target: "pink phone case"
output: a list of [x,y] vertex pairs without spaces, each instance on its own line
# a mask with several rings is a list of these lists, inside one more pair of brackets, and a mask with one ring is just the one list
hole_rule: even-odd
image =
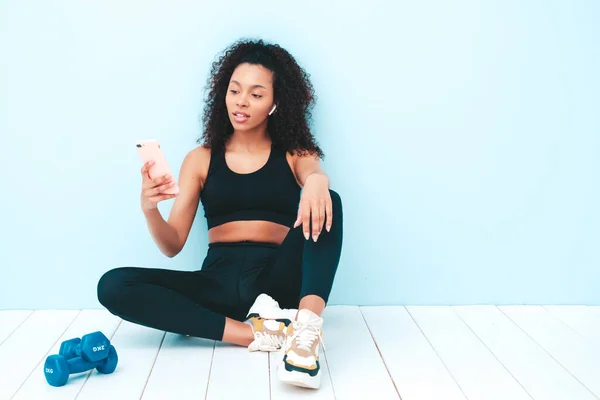
[[[136,145],[138,152],[143,163],[153,160],[155,162],[153,166],[151,166],[148,172],[150,179],[154,179],[167,174],[173,175],[158,141],[150,139],[151,140],[142,140],[137,142]],[[164,191],[164,193],[171,194],[179,194],[179,188],[177,182],[173,187]]]

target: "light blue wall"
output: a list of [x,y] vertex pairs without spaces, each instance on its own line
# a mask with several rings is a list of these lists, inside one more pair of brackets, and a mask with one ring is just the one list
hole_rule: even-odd
[[[345,204],[345,245],[331,303],[360,304],[600,303],[600,46],[600,3],[596,1],[386,1],[303,1],[301,7],[278,1],[58,2],[0,1],[0,129],[1,137],[0,308],[96,308],[96,282],[107,269],[124,264],[189,270],[199,268],[206,250],[205,219],[197,218],[186,249],[174,260],[162,256],[151,240],[139,208],[139,162],[133,143],[140,138],[159,138],[175,171],[199,135],[203,90],[214,55],[240,36],[259,36],[287,47],[311,75],[320,100],[315,110],[315,132],[327,155],[324,165]],[[170,202],[160,209],[168,213]]]

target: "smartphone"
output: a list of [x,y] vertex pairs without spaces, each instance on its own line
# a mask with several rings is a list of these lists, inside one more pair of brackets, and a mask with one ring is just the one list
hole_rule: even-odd
[[[154,161],[154,165],[151,166],[148,172],[149,178],[152,179],[169,174],[174,178],[168,163],[158,141],[154,139],[136,141],[137,150],[143,164],[149,161]],[[179,188],[176,181],[174,186],[164,191],[164,193],[171,194],[179,194]]]

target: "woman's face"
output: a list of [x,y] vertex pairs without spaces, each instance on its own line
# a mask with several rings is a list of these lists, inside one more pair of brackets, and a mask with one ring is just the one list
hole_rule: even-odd
[[230,120],[235,130],[246,130],[253,129],[262,124],[266,124],[266,120],[274,105],[273,74],[271,71],[262,66],[243,63],[236,68],[231,77],[227,91],[226,98],[226,105]]

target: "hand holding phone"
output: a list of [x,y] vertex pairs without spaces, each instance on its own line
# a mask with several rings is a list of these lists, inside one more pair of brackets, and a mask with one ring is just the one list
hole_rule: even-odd
[[142,191],[141,195],[142,209],[149,210],[157,207],[157,203],[161,201],[170,199],[176,196],[179,192],[179,188],[157,140],[143,140],[137,142],[136,146],[141,159],[144,164],[141,170],[142,178]]

